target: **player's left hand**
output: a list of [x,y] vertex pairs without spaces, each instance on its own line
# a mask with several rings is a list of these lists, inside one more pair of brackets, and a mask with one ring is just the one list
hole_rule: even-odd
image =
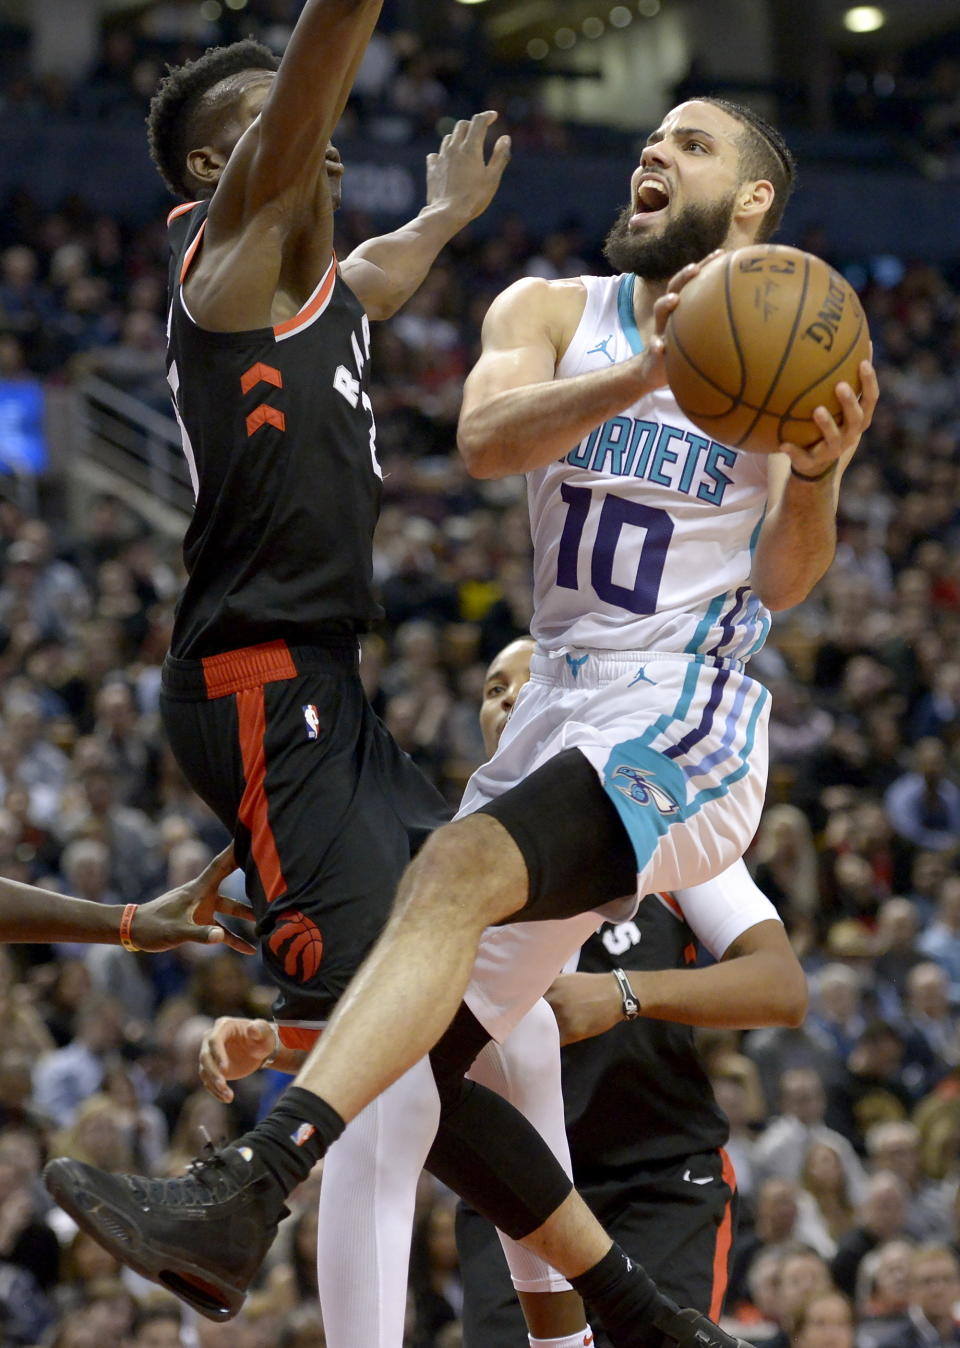
[[254,915],[249,905],[223,896],[219,892],[219,885],[237,868],[231,845],[210,862],[203,872],[193,880],[149,902],[140,905],[135,913],[130,934],[133,941],[141,950],[152,952],[166,951],[185,942],[222,943],[243,954],[253,954],[256,950],[248,942],[233,934],[216,921],[215,913],[251,920]]
[[610,973],[576,973],[559,975],[544,995],[554,1012],[558,1022],[561,1046],[601,1034],[623,1020],[623,1005],[618,985]]
[[498,189],[503,173],[510,158],[511,142],[508,135],[500,135],[493,148],[489,160],[485,159],[484,147],[487,131],[499,115],[494,111],[484,111],[467,120],[460,120],[443,139],[439,151],[427,156],[426,204],[443,206],[458,216],[465,224],[484,212]]
[[840,422],[822,405],[815,409],[812,416],[822,434],[822,439],[807,449],[787,442],[780,446],[781,452],[786,453],[797,472],[814,478],[842,459],[852,457],[863,433],[871,423],[879,396],[879,388],[875,370],[870,361],[865,360],[860,363],[861,394],[859,398],[849,383],[843,382],[836,385],[836,394],[842,408]]

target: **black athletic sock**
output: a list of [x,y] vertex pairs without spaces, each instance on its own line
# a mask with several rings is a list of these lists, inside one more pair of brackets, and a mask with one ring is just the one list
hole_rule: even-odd
[[661,1293],[643,1268],[632,1261],[615,1242],[609,1252],[594,1266],[582,1274],[568,1280],[588,1305],[595,1308],[611,1341],[615,1348],[647,1348],[651,1341],[651,1331],[679,1310],[676,1304]]
[[269,1115],[232,1145],[248,1145],[272,1173],[286,1196],[307,1177],[315,1164],[345,1129],[345,1121],[319,1096],[295,1086],[288,1088]]

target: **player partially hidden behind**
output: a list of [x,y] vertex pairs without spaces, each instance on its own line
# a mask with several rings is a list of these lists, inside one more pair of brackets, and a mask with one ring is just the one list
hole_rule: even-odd
[[[712,244],[731,248],[766,236],[789,187],[789,165],[775,132],[744,111],[699,99],[674,109],[651,138],[631,186],[622,279],[529,284],[506,292],[487,315],[481,361],[468,380],[460,429],[461,451],[476,477],[529,472],[536,576],[533,671],[494,759],[471,781],[460,820],[435,832],[406,874],[391,921],[280,1106],[250,1134],[162,1189],[56,1162],[50,1183],[103,1239],[120,1223],[127,1257],[170,1279],[180,1270],[214,1282],[234,1301],[262,1256],[262,1244],[241,1250],[234,1233],[241,1215],[269,1230],[288,1191],[359,1111],[428,1052],[456,1014],[484,928],[507,919],[532,924],[504,930],[508,951],[518,930],[534,931],[527,953],[506,960],[507,984],[491,975],[468,1004],[478,1025],[497,1038],[508,1032],[549,983],[556,953],[580,946],[585,920],[556,921],[616,904],[625,920],[641,894],[699,885],[738,860],[756,827],[764,793],[767,695],[743,668],[743,659],[764,640],[768,607],[785,608],[805,597],[834,553],[837,471],[852,455],[877,399],[873,371],[862,366],[863,400],[841,384],[842,427],[818,408],[822,442],[808,450],[787,445],[771,466],[711,442],[683,420],[664,385],[660,332],[690,270],[670,280],[671,269]],[[638,1348],[656,1338],[705,1347],[733,1342],[701,1315],[682,1314],[604,1234],[569,1183],[549,1190],[528,1176],[505,1228],[554,1265],[600,1312],[613,1342]],[[475,1189],[484,1207],[504,1175],[502,1165]],[[710,944],[723,951],[724,913],[713,914]],[[485,1144],[515,1152],[514,1125]],[[720,984],[738,979],[730,962],[720,967]],[[655,986],[647,1011],[660,1014]]]
[[[723,1306],[736,1227],[736,1175],[723,1147],[730,1133],[695,1049],[690,1025],[708,1016],[715,1026],[741,1027],[758,1019],[757,988],[775,981],[787,988],[803,980],[776,912],[740,862],[719,877],[691,891],[645,896],[632,920],[603,927],[585,943],[576,961],[577,972],[563,974],[546,994],[559,1023],[563,1054],[563,1097],[575,1184],[605,1227],[631,1257],[641,1261],[667,1295],[719,1318]],[[465,1348],[509,1348],[522,1341],[524,1322],[495,1230],[474,1211],[461,1206],[457,1219]],[[487,672],[480,718],[485,747],[491,756],[530,671],[533,641],[521,638],[496,655]],[[711,1013],[712,986],[724,969],[695,969],[699,928],[704,909],[727,907],[733,919],[723,960],[736,973]],[[473,1069],[490,1085],[495,1077],[521,1085],[534,1063],[527,1043],[529,1015],[502,1045],[490,1044]],[[791,1008],[770,1001],[771,1017],[801,1019],[806,1005],[801,993]],[[656,1020],[640,1009],[655,996],[660,1011]],[[534,1086],[542,1094],[550,1085],[540,1071]],[[597,1348],[609,1344],[595,1320]],[[535,1274],[527,1260],[527,1280]]]

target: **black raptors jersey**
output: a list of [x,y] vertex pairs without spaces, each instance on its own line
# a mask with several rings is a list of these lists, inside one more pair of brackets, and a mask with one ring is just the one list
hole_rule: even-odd
[[[607,1033],[563,1048],[563,1090],[574,1175],[577,1186],[603,1183],[623,1168],[641,1167],[715,1150],[726,1144],[729,1130],[694,1046],[692,1029],[678,1024],[644,1018],[619,1024]],[[626,970],[653,970],[683,967],[696,959],[696,939],[672,899],[648,894],[632,921],[604,927],[584,945],[577,968],[583,972],[604,972],[620,966]]]
[[190,318],[180,287],[205,228],[207,202],[174,210],[170,217],[172,253],[168,372],[196,498],[195,511],[183,544],[189,578],[177,608],[170,651],[179,658],[196,658],[283,638],[291,645],[318,643],[329,629],[348,633],[365,630],[381,613],[372,593],[372,537],[380,505],[381,476],[375,453],[375,427],[367,386],[370,328],[362,307],[338,274],[334,259],[313,295],[294,318],[277,326],[236,333],[216,333],[200,329]]

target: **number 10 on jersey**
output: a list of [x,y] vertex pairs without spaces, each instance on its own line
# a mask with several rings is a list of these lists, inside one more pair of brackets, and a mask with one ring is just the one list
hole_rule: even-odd
[[[655,613],[669,543],[674,529],[673,521],[666,511],[610,493],[604,493],[590,563],[590,582],[595,593],[604,602],[638,615]],[[580,549],[584,531],[594,498],[593,489],[562,483],[560,490],[562,499],[568,507],[558,549],[557,586],[573,590],[580,590]],[[633,588],[617,583],[613,578],[616,551],[622,542],[637,563]],[[638,541],[637,529],[645,531]]]

